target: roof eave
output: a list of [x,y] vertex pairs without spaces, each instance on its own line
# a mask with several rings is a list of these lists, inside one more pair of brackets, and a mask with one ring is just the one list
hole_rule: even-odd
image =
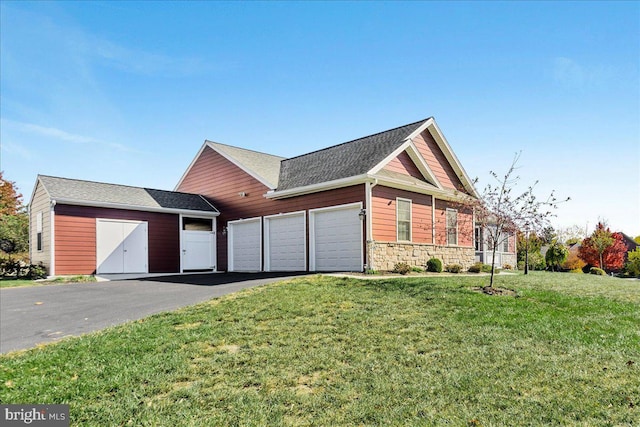
[[150,212],[167,213],[189,215],[194,215],[210,217],[216,217],[221,214],[217,211],[215,212],[174,208],[154,207],[115,203],[91,201],[74,199],[60,198],[52,198],[51,201],[54,204],[58,204],[105,208],[130,210]]
[[427,195],[431,195],[441,200],[445,200],[461,202],[467,202],[472,203],[475,199],[471,196],[460,191],[438,188],[429,184],[411,183],[405,181],[383,176],[371,175],[368,177],[373,180],[376,184],[388,187]]
[[368,173],[355,176],[304,186],[292,188],[291,189],[270,191],[265,194],[264,197],[275,200],[313,193],[341,188],[365,183],[369,177]]

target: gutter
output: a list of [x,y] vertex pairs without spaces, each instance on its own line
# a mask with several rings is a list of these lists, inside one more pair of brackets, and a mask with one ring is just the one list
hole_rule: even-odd
[[140,211],[150,212],[167,213],[190,215],[196,215],[208,217],[216,217],[221,214],[218,212],[192,210],[172,208],[154,207],[132,205],[128,205],[106,202],[91,202],[80,200],[59,198],[57,199],[51,199],[53,204],[59,204],[79,206],[95,207],[115,209],[120,209]]

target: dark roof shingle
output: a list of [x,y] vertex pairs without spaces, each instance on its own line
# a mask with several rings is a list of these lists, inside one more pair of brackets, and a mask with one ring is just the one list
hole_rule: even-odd
[[321,183],[364,174],[377,165],[404,142],[408,136],[425,123],[426,119],[420,121],[320,150],[293,158],[283,160],[281,164],[277,191],[279,191]]

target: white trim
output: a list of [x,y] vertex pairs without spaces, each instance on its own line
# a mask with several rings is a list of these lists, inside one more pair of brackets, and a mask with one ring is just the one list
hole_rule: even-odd
[[220,215],[220,212],[213,212],[181,209],[157,207],[142,206],[104,202],[98,202],[73,199],[56,198],[52,200],[55,203],[69,205],[118,209],[151,212],[155,212],[177,214],[184,214],[188,216],[212,218]]
[[440,189],[444,188],[437,179],[435,175],[413,141],[411,140],[407,140],[382,161],[367,173],[371,175],[376,174],[389,164],[393,160],[398,157],[401,153],[406,152],[425,179],[426,181]]
[[176,189],[178,189],[189,172],[201,155],[204,150],[208,145],[206,140],[205,140],[200,149],[187,168],[179,180],[177,184],[174,188],[174,191],[179,191]]
[[434,195],[431,195],[432,207],[432,244],[436,245],[436,239],[437,235],[436,230],[436,199]]
[[354,185],[363,184],[371,177],[367,174],[359,175],[310,185],[279,191],[269,191],[263,196],[269,199],[279,199],[318,192],[336,189]]
[[[270,225],[270,220],[288,217],[302,216],[304,223],[304,232],[302,238],[304,242],[305,251],[306,253],[307,241],[306,233],[307,225],[307,217],[305,209],[300,211],[297,211],[264,216],[263,229],[263,247],[264,249],[263,254],[264,258],[263,263],[263,267],[264,271],[271,271],[270,252],[270,241],[269,237]],[[304,262],[304,267],[303,271],[307,270],[308,263],[307,258],[305,253]]]
[[[322,212],[352,209],[357,208],[361,210],[363,206],[362,202],[351,203],[313,209],[309,209],[309,271],[316,271],[315,248],[315,221],[314,214]],[[360,261],[361,269],[364,265],[364,258],[362,240],[362,226],[360,226]]]
[[50,261],[49,276],[55,276],[55,253],[56,255],[55,246],[55,207],[56,203],[52,200],[50,203]]
[[182,230],[183,232],[183,215],[179,213],[179,221],[178,225],[179,235],[179,269],[180,273],[184,272],[183,264],[183,260],[185,251]]
[[258,221],[260,225],[260,229],[258,237],[261,241],[259,243],[259,249],[260,253],[259,258],[260,266],[257,271],[262,271],[263,245],[262,246],[263,223],[261,215],[260,217],[255,217],[244,219],[240,219],[227,222],[227,271],[235,271],[234,267],[233,252],[233,244],[234,242],[232,230],[232,225],[250,222],[254,222]]
[[[410,199],[400,197],[396,197],[396,241],[400,243],[400,242],[405,243],[412,243],[412,227],[413,223],[412,212],[412,200]],[[398,228],[399,220],[399,213],[398,215],[399,203],[400,201],[409,203],[409,240],[400,240],[399,235],[399,226]]]
[[453,201],[463,201],[468,199],[471,200],[471,197],[463,193],[452,190],[441,190],[430,185],[426,185],[419,182],[414,182],[414,183],[383,176],[376,176],[375,179],[381,185],[396,189],[405,190],[414,193],[434,196],[438,196],[439,199]]
[[[247,168],[236,159],[230,155],[216,148],[214,144],[219,144],[213,141],[205,140],[203,145],[190,164],[176,185],[174,191],[178,189],[189,172],[201,155],[206,147],[211,149],[233,164],[244,172],[252,177],[271,190],[276,188],[264,178],[252,170]],[[242,150],[247,150],[242,148],[229,146]],[[260,153],[265,155],[272,156],[265,153]],[[271,157],[277,157],[276,155]]]

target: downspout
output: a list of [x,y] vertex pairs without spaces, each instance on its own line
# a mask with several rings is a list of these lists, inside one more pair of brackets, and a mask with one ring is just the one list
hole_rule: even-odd
[[365,201],[366,216],[365,217],[365,228],[367,251],[367,264],[365,270],[374,270],[373,255],[373,247],[374,243],[373,238],[372,204],[372,190],[378,183],[378,179],[374,177],[373,182],[368,181],[366,182]]

